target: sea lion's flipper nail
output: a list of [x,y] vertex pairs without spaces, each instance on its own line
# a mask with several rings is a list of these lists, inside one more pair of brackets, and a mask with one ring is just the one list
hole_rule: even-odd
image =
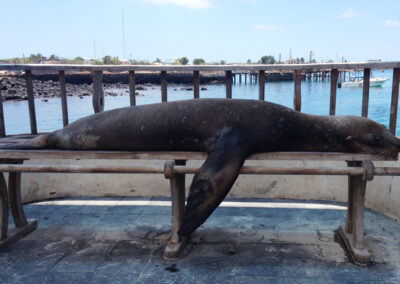
[[218,149],[210,153],[208,158],[201,168],[199,173],[195,175],[192,183],[190,189],[186,207],[181,226],[178,232],[179,235],[186,236],[190,234],[203,224],[210,215],[216,209],[226,196],[237,178],[239,171],[247,156],[247,152],[242,145],[238,146],[230,145],[225,145],[228,147],[218,147]]

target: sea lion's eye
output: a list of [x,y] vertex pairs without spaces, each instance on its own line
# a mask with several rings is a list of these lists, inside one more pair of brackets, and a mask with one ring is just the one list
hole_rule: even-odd
[[380,136],[375,134],[369,134],[368,136],[368,140],[369,144],[374,145],[380,145],[382,141]]

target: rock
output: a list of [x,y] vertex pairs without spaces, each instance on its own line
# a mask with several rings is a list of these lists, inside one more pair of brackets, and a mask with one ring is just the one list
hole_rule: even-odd
[[202,87],[201,90],[203,91],[208,89],[206,87]]
[[136,90],[145,90],[148,89],[140,85],[138,86],[136,86]]
[[48,99],[44,99],[41,101],[47,103],[48,101]]
[[8,89],[8,86],[6,85],[2,85],[4,86],[1,86],[0,90],[4,90],[3,91]]

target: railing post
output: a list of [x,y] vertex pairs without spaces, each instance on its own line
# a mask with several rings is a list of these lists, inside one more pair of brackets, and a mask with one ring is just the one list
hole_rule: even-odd
[[64,127],[68,125],[69,121],[68,120],[68,111],[67,102],[66,89],[65,72],[62,70],[60,70],[59,73],[60,94],[61,99],[62,115],[63,121],[63,125]]
[[265,70],[260,70],[259,73],[259,100],[264,101],[265,99]]
[[301,110],[301,81],[302,71],[300,70],[296,70],[294,76],[294,108],[295,110],[300,112]]
[[369,96],[370,78],[371,69],[369,68],[365,68],[364,70],[363,85],[363,89],[362,108],[362,116],[367,117],[368,117],[368,112]]
[[0,93],[0,137],[5,137],[6,135],[5,128],[4,113],[3,106],[3,102],[1,94],[1,91]]
[[167,100],[167,84],[166,75],[166,71],[161,71],[161,92],[162,102],[167,102],[168,98]]
[[332,69],[331,72],[331,77],[330,96],[330,115],[335,115],[336,109],[336,95],[337,89],[338,73],[338,69]]
[[226,98],[231,99],[232,97],[232,71],[226,71]]
[[391,100],[390,118],[389,129],[392,134],[395,135],[396,130],[397,114],[398,106],[399,88],[400,68],[394,68],[393,71],[392,93]]
[[37,134],[37,128],[36,117],[34,99],[33,85],[32,76],[31,70],[25,70],[26,88],[27,92],[28,102],[30,121],[31,133],[33,134]]
[[199,82],[200,78],[199,71],[193,71],[193,77],[194,93],[194,99],[198,99],[199,97]]
[[136,99],[135,82],[135,71],[129,71],[129,84],[130,102],[130,106],[135,106],[136,104]]
[[93,92],[93,101],[92,99],[94,111],[95,113],[102,112],[104,109],[104,94],[102,86],[102,80],[103,72],[101,71],[94,71],[92,72]]

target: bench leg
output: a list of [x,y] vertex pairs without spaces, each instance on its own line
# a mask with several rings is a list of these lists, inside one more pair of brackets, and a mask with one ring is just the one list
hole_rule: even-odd
[[[7,189],[4,178],[3,173],[0,174],[0,192],[1,204],[2,208],[1,213],[2,214],[1,219],[2,224],[1,225],[2,230],[1,232],[0,249],[5,249],[37,228],[37,221],[33,219],[26,220],[25,214],[22,206],[21,197],[21,173],[11,172],[9,174],[8,199],[7,196]],[[13,218],[16,227],[8,231],[8,213],[9,207],[10,207]]]
[[[172,260],[177,259],[181,257],[188,237],[182,237],[178,235],[178,231],[181,224],[182,218],[184,212],[185,200],[185,174],[175,174],[170,177],[171,192],[172,210],[172,220],[171,237],[165,249],[164,254],[164,258],[167,260]],[[183,160],[176,160],[173,164],[180,165],[185,165],[187,161]]]
[[0,172],[0,197],[1,201],[0,204],[1,208],[0,212],[1,216],[1,232],[0,243],[7,238],[8,228],[9,209],[8,205],[7,186],[4,177],[3,173]]
[[[345,225],[341,225],[340,230],[341,235],[354,261],[358,263],[367,263],[372,257],[365,246],[364,233],[364,206],[366,185],[367,181],[363,180],[362,176],[348,176],[348,205],[346,223]],[[362,167],[362,162],[353,162],[348,162],[348,166],[353,167]]]

